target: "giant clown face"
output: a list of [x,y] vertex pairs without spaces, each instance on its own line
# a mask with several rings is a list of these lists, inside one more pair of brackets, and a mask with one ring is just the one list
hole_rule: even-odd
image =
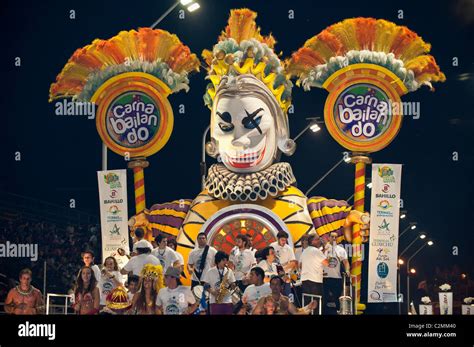
[[272,164],[276,157],[278,149],[277,147],[276,128],[275,121],[268,106],[263,100],[256,96],[243,96],[235,95],[233,96],[225,96],[219,99],[213,111],[211,122],[211,136],[215,141],[217,146],[217,150],[223,163],[230,171],[242,173],[243,172],[255,172],[264,169]]

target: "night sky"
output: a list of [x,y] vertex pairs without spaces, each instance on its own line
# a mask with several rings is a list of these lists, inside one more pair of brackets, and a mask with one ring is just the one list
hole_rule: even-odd
[[[264,35],[272,32],[277,41],[276,50],[286,57],[303,45],[306,40],[330,25],[346,18],[361,16],[383,18],[408,27],[432,44],[432,54],[447,77],[447,82],[435,85],[435,93],[424,88],[403,97],[403,101],[421,102],[421,118],[417,120],[407,117],[398,136],[389,147],[372,155],[374,162],[403,163],[402,195],[409,222],[419,222],[418,231],[426,231],[437,245],[420,255],[415,262],[422,264],[458,263],[472,266],[471,245],[472,237],[474,148],[473,144],[474,120],[473,116],[474,100],[473,38],[474,8],[471,1],[399,1],[394,6],[387,2],[335,1],[244,1],[200,0],[201,8],[193,13],[187,13],[184,21],[178,18],[178,7],[158,26],[175,34],[199,56],[202,50],[213,46],[225,25],[231,8],[248,7],[258,12],[258,22]],[[44,1],[7,1],[2,4],[0,25],[3,32],[1,62],[3,89],[1,96],[1,131],[2,169],[0,173],[0,190],[36,198],[67,207],[71,198],[75,198],[77,209],[98,215],[97,170],[101,170],[101,142],[95,128],[95,121],[82,116],[55,116],[53,104],[48,103],[48,88],[74,51],[98,38],[108,39],[121,31],[150,25],[172,4],[173,0],[145,1]],[[200,176],[201,136],[209,121],[210,112],[204,105],[202,98],[207,83],[203,69],[190,77],[190,91],[171,95],[169,99],[175,114],[175,126],[170,140],[163,150],[149,158],[150,166],[145,172],[147,205],[183,198],[193,199],[200,191]],[[298,147],[293,157],[282,157],[291,164],[298,181],[298,187],[304,191],[339,160],[343,148],[334,141],[324,127],[317,135],[307,131],[297,142]],[[306,117],[322,116],[327,91],[315,88],[309,93],[295,87],[293,91],[294,114],[290,115],[290,126],[293,137],[307,125]],[[346,200],[353,192],[354,165],[344,164],[337,168],[312,194]],[[122,158],[109,152],[109,169],[124,169],[126,165]],[[129,171],[129,208],[133,213],[132,175]],[[459,246],[459,257],[451,256],[453,244]],[[21,57],[21,67],[14,67],[14,57]],[[178,114],[179,104],[185,104],[186,114]],[[15,151],[21,151],[21,162],[14,160]],[[452,57],[459,57],[459,66],[452,66]],[[76,19],[69,19],[70,9],[76,10]],[[397,19],[398,10],[404,10],[404,20]],[[294,10],[295,20],[288,19],[288,10]],[[454,150],[459,153],[459,161],[452,160]],[[409,235],[403,239],[410,242],[416,235]],[[404,220],[399,227],[404,228],[407,224]]]

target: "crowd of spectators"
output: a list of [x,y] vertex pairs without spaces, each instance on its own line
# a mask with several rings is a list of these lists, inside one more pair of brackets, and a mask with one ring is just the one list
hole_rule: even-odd
[[12,280],[17,280],[18,272],[26,267],[33,271],[33,285],[43,291],[44,269],[46,263],[47,292],[56,293],[66,293],[73,287],[75,278],[82,263],[80,255],[84,249],[90,249],[99,255],[100,225],[72,225],[62,226],[52,223],[27,221],[22,219],[14,220],[0,220],[0,243],[4,244],[8,241],[12,244],[38,244],[38,258],[35,262],[26,257],[10,258],[0,258],[0,273],[7,275],[3,279],[0,288],[0,302],[4,298],[9,288],[13,286]]

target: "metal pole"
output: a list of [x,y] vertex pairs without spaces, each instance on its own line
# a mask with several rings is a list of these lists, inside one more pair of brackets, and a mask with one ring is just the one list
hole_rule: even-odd
[[306,130],[310,128],[310,126],[314,123],[310,123],[301,131],[300,132],[298,135],[297,134],[293,140],[293,141],[297,142],[295,141],[306,132]]
[[151,29],[155,28],[166,16],[170,13],[180,4],[180,0],[179,0],[173,5],[160,17],[150,26]]
[[203,134],[202,141],[202,156],[200,165],[201,171],[201,180],[202,190],[204,190],[207,170],[206,163],[206,150],[205,152],[206,138],[208,133],[210,129],[210,126],[208,126]]
[[419,236],[417,236],[400,254],[399,257],[400,257],[404,254],[405,254],[406,251],[418,240]]
[[410,309],[410,270],[409,265],[411,260],[425,247],[426,247],[427,243],[424,243],[407,261],[407,315]]
[[46,261],[44,261],[44,265],[43,282],[43,301],[46,294],[46,283],[47,283],[46,279],[47,273],[47,268],[46,270],[47,265]]
[[102,144],[102,171],[106,171],[107,169],[107,147],[103,142]]
[[401,315],[402,304],[400,300],[401,288],[401,268],[399,263],[397,267],[398,274],[397,278],[398,282],[398,307],[399,315]]
[[317,181],[305,192],[305,195],[308,196],[308,193],[312,190],[318,185],[333,171],[344,161],[344,158],[343,158],[340,160],[330,169]]
[[405,235],[406,231],[408,231],[411,227],[411,225],[410,225],[402,231],[399,235],[399,240],[403,235],[404,233]]

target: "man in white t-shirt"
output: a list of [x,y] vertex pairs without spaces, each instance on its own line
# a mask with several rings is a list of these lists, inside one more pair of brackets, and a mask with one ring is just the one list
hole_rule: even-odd
[[253,252],[249,248],[249,239],[247,235],[239,234],[236,238],[236,246],[232,249],[229,260],[230,260],[230,266],[233,268],[236,280],[236,283],[242,292],[244,291],[248,284],[248,275],[252,267],[256,264],[256,260]]
[[94,253],[90,250],[86,250],[88,251],[84,251],[81,255],[84,265],[89,267],[92,269],[97,283],[100,281],[101,276],[101,272],[98,266],[94,264],[94,258],[95,260]]
[[130,259],[125,266],[121,269],[120,273],[124,275],[128,274],[130,271],[134,275],[140,276],[141,272],[143,268],[146,264],[158,265],[162,266],[160,262],[156,257],[151,254],[151,249],[148,244],[150,243],[145,240],[137,241],[137,251],[138,255],[135,256]]
[[256,305],[259,299],[263,297],[271,294],[271,289],[269,283],[264,283],[265,272],[259,267],[254,267],[250,272],[249,279],[252,284],[248,286],[243,294],[242,299],[242,304],[250,306],[247,312],[252,312]]
[[288,245],[288,234],[284,231],[279,231],[277,235],[277,240],[269,245],[274,249],[277,261],[283,267],[284,271],[288,274],[292,269],[296,268],[297,264],[296,258],[292,247]]
[[166,287],[161,289],[158,294],[156,300],[156,314],[173,315],[188,315],[193,313],[197,307],[196,299],[192,293],[190,287],[186,286],[182,286],[179,279],[181,275],[179,269],[170,266],[165,273],[164,278]]
[[328,260],[322,251],[317,248],[319,244],[319,237],[316,235],[310,235],[308,239],[309,246],[305,249],[300,258],[301,266],[301,275],[303,299],[302,304],[303,306],[308,304],[312,300],[304,297],[304,294],[321,296],[321,303],[324,304],[323,297],[324,293],[323,288],[323,267],[328,265]]
[[212,304],[219,303],[232,304],[232,297],[230,292],[222,298],[223,299],[219,302],[216,300],[219,294],[222,281],[223,281],[225,278],[228,284],[227,287],[230,290],[235,288],[235,279],[234,272],[226,266],[230,257],[224,252],[218,251],[215,256],[215,266],[211,267],[202,278],[202,282],[210,285],[208,286],[204,285],[210,293],[210,299],[209,303]]
[[164,235],[160,234],[156,236],[155,241],[158,246],[150,253],[159,259],[162,266],[165,273],[167,268],[171,266],[178,266],[178,262],[179,260],[174,250],[167,246],[167,239]]
[[[350,266],[346,250],[340,245],[336,244],[337,235],[336,231],[330,234],[329,242],[325,246],[324,253],[328,260],[328,266],[324,266],[324,295],[327,303],[324,307],[325,314],[337,314],[337,310],[339,310],[339,297],[341,294],[342,288],[341,267],[341,263],[343,264],[345,273],[350,273]],[[328,303],[333,303],[329,308]]]
[[[198,233],[197,239],[198,247],[193,250],[189,253],[188,260],[188,270],[191,275],[192,273],[192,283],[191,288],[192,288],[200,283],[204,275],[209,269],[211,267],[215,265],[214,260],[217,250],[213,247],[207,245],[207,237],[205,233]],[[204,256],[205,253],[207,253],[205,257]]]
[[178,259],[176,267],[178,267],[182,273],[184,270],[184,259],[182,255],[182,254],[177,251],[177,243],[175,238],[168,238],[167,241],[168,245],[175,253]]

